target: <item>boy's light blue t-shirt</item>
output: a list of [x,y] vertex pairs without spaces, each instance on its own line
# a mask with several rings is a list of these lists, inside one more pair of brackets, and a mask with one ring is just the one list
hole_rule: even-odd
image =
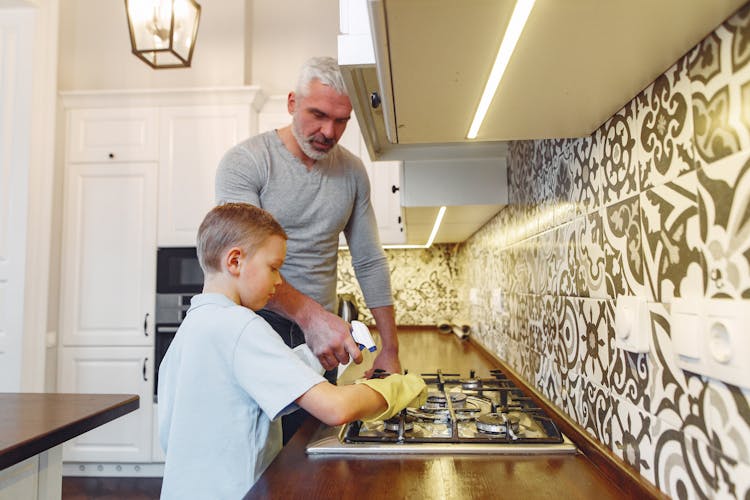
[[312,387],[326,380],[297,357],[266,322],[252,311],[235,303],[222,294],[203,294],[193,297],[190,308],[159,368],[158,403],[160,442],[166,453],[162,498],[234,499],[243,497],[282,447],[280,416],[298,408],[294,401]]

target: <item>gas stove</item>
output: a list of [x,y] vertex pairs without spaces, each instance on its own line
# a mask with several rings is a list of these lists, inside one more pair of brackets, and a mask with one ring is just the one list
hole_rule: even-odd
[[473,370],[466,376],[439,371],[421,374],[428,388],[427,402],[419,408],[408,408],[392,419],[367,423],[357,421],[335,428],[322,425],[313,436],[307,447],[307,454],[384,454],[388,453],[445,454],[523,454],[540,453],[551,454],[576,452],[576,447],[557,427],[547,414],[500,370],[491,370],[489,377],[479,378]]

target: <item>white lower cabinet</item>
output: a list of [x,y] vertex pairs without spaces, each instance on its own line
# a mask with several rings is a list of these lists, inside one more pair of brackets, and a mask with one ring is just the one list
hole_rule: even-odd
[[150,462],[152,458],[153,364],[153,349],[149,347],[62,347],[60,355],[60,369],[59,392],[76,393],[137,394],[140,398],[139,409],[82,435],[66,443],[63,448],[63,460],[79,462]]

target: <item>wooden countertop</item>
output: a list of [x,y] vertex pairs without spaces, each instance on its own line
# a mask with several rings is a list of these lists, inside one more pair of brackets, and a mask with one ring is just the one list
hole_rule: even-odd
[[[320,423],[311,417],[301,428],[247,494],[247,499],[296,498],[351,498],[355,499],[434,498],[466,499],[471,498],[551,498],[560,497],[575,499],[606,498],[632,498],[606,476],[583,454],[559,456],[446,455],[438,456],[391,455],[347,456],[306,456],[305,446]],[[399,335],[402,367],[414,373],[434,372],[438,368],[465,374],[474,368],[479,376],[488,376],[488,370],[498,366],[467,342],[460,340],[452,334],[440,334],[435,330],[399,329]],[[342,378],[343,382],[361,377],[365,367],[352,365]]]
[[139,408],[139,397],[134,395],[38,393],[0,393],[0,470],[13,465]]

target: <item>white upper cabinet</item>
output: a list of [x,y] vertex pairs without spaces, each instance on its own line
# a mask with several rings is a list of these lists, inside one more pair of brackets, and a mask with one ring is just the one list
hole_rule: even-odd
[[152,161],[158,163],[158,246],[194,246],[198,227],[204,216],[214,205],[214,187],[215,171],[222,156],[229,148],[255,133],[257,112],[264,98],[257,86],[221,89],[186,89],[107,92],[62,92],[63,106],[68,109],[67,161],[72,163]]
[[402,161],[387,161],[373,162],[369,159],[364,141],[359,137],[360,147],[360,155],[366,167],[371,184],[371,201],[377,218],[381,244],[402,244],[406,241],[401,204],[400,184],[401,180]]
[[158,109],[145,108],[91,109],[72,110],[69,114],[68,137],[68,162],[140,161],[158,160]]
[[160,125],[159,182],[159,219],[158,246],[195,246],[198,226],[206,214],[215,204],[214,198],[215,172],[221,158],[228,149],[248,137],[250,133],[250,108],[246,105],[232,105],[212,106],[197,106],[166,107],[160,110],[159,121]]

